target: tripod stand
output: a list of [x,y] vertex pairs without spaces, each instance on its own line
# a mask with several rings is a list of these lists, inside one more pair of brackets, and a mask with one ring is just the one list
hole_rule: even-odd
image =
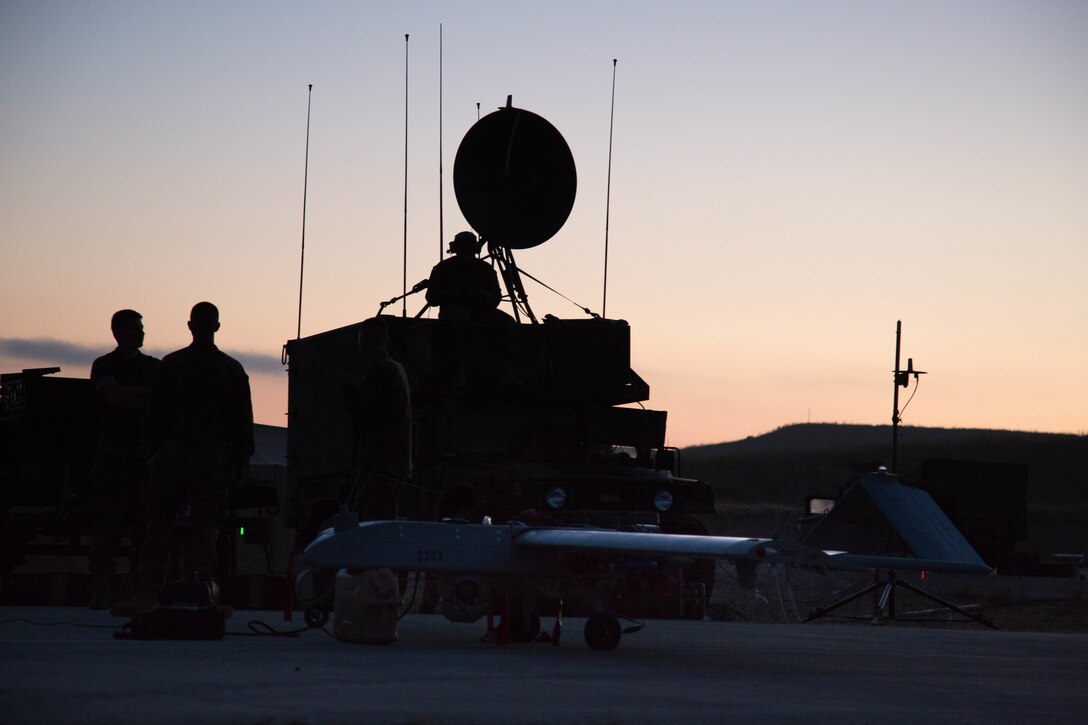
[[833,611],[870,593],[882,589],[872,617],[872,624],[877,624],[883,612],[886,619],[896,619],[895,595],[897,587],[901,587],[932,601],[944,608],[957,612],[970,620],[994,629],[998,629],[993,623],[980,615],[971,613],[966,610],[897,578],[894,569],[889,569],[885,581],[877,581],[857,592],[827,607],[814,609],[804,621],[807,622],[828,615]]

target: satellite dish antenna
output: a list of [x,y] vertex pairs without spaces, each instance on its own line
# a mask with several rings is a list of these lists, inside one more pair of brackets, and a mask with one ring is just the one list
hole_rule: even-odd
[[464,218],[487,244],[492,259],[498,267],[517,318],[523,313],[535,323],[511,250],[532,248],[546,242],[562,228],[572,210],[576,193],[577,177],[573,156],[565,140],[556,128],[541,116],[512,106],[512,97],[508,96],[506,106],[479,119],[467,132],[459,145],[454,164],[454,192]]
[[544,243],[558,232],[566,221],[573,207],[577,184],[574,160],[566,141],[555,127],[541,116],[512,106],[509,96],[507,106],[483,117],[468,130],[457,151],[454,167],[454,188],[459,207],[468,223],[493,246],[501,246],[510,249],[527,249]]

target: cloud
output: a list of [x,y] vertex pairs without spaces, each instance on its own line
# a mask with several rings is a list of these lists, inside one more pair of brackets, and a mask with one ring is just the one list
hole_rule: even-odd
[[78,365],[89,366],[94,359],[102,354],[101,348],[93,347],[47,338],[26,339],[18,338],[0,338],[0,353],[24,360],[42,361],[54,365]]
[[282,364],[281,357],[257,353],[248,353],[225,351],[228,354],[242,364],[248,374],[282,374],[286,371],[286,367]]
[[[21,360],[29,361],[47,366],[65,365],[90,367],[92,361],[109,350],[99,346],[89,346],[47,338],[0,338],[0,354]],[[282,374],[285,368],[279,355],[271,355],[256,353],[225,351],[240,362],[249,374]],[[155,349],[144,349],[145,353],[160,358],[172,351]]]

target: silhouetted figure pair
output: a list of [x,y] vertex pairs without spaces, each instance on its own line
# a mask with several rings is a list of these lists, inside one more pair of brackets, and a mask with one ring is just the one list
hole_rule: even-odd
[[193,339],[192,344],[163,358],[149,408],[148,437],[153,452],[147,502],[148,522],[141,571],[141,589],[127,607],[114,607],[116,614],[130,614],[152,608],[165,580],[178,524],[187,526],[184,557],[186,573],[198,581],[213,582],[216,571],[216,541],[228,513],[230,492],[245,476],[254,447],[252,407],[248,377],[241,364],[215,347],[215,334],[220,328],[218,308],[207,301],[193,306],[188,324]]

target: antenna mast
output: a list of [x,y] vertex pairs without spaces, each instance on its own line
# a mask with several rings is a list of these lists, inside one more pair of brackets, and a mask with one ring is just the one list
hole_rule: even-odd
[[443,40],[442,25],[440,22],[439,73],[439,195],[439,235],[438,262],[442,261],[444,234],[443,228],[444,216],[443,171],[443,115],[442,111],[443,91]]
[[408,44],[409,34],[405,34],[405,130],[404,153],[404,212],[403,235],[403,257],[402,290],[404,296],[402,300],[402,317],[406,317],[407,275],[407,240],[408,218],[408,98]]
[[893,381],[894,385],[893,402],[892,431],[893,438],[892,445],[892,462],[891,473],[897,473],[898,426],[901,421],[901,412],[899,408],[899,387],[908,387],[911,374],[918,382],[920,374],[926,374],[926,371],[914,371],[912,358],[908,358],[908,366],[906,371],[900,370],[901,330],[902,322],[897,320],[896,336],[895,367]]
[[304,172],[304,186],[302,220],[300,269],[299,297],[298,318],[296,340],[301,338],[301,322],[302,308],[305,241],[307,198],[308,176],[308,153],[310,129],[310,113],[313,84],[309,84],[308,89],[307,115]]
[[601,318],[607,319],[606,309],[607,293],[608,258],[609,236],[610,198],[613,130],[614,112],[615,86],[617,59],[613,58],[613,77],[611,103],[609,143],[608,164],[606,195],[605,247],[604,252],[604,273]]

